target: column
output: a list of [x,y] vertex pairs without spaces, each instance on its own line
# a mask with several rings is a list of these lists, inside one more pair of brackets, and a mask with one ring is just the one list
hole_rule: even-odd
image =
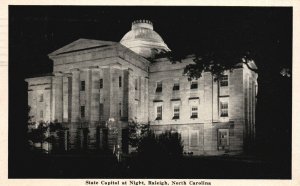
[[70,81],[69,83],[70,76],[73,74],[64,74],[63,79],[63,122],[69,122],[69,103],[70,89],[69,91],[70,87],[69,85]]
[[52,99],[54,103],[53,105],[54,107],[54,120],[58,120],[56,121],[61,122],[63,121],[63,77],[61,73],[55,73],[55,75],[53,78],[53,97]]
[[100,115],[99,113],[100,95],[100,72],[98,67],[95,67],[91,68],[91,112],[90,119],[91,123],[94,123],[99,122]]
[[103,75],[102,73],[103,83],[103,88],[101,89],[103,97],[103,112],[104,110],[103,116],[104,120],[108,120],[110,118],[111,114],[110,110],[111,104],[111,97],[110,99],[111,93],[111,76],[110,71],[111,73],[110,67],[107,67],[102,69]]
[[90,122],[91,114],[91,93],[92,85],[91,87],[92,83],[91,78],[92,77],[91,70],[89,69],[86,70],[85,84],[86,88],[85,86],[85,104],[86,102],[85,107],[86,107],[85,111],[86,121],[89,122]]
[[128,70],[123,70],[123,100],[122,109],[123,113],[122,113],[123,115],[122,116],[123,118],[127,118],[128,120],[128,101],[129,87],[128,74]]
[[144,100],[144,108],[145,106],[144,112],[145,122],[148,122],[149,120],[149,109],[148,105],[149,99],[149,94],[148,90],[149,82],[149,78],[147,77],[143,80],[145,80],[145,91],[144,95],[145,93]]
[[73,69],[71,70],[72,74],[72,107],[71,118],[71,122],[78,122],[80,117],[80,105],[79,101],[80,89],[80,73],[79,69]]

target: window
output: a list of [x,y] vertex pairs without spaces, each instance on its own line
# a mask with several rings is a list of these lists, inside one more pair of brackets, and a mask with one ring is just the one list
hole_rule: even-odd
[[85,116],[85,106],[81,106],[81,111],[80,109],[81,113],[81,118],[84,118]]
[[119,115],[121,118],[122,114],[122,105],[123,104],[119,103]]
[[85,81],[81,81],[81,91],[85,91]]
[[220,104],[220,116],[223,117],[228,117],[228,101],[221,101]]
[[221,87],[228,86],[228,75],[223,75],[220,79],[220,85]]
[[198,137],[198,132],[196,131],[191,131],[190,134],[190,146],[193,147],[197,147],[198,145],[198,140],[199,142]]
[[192,83],[191,81],[191,85],[190,89],[198,89],[198,82],[194,81]]
[[173,91],[180,90],[180,84],[178,79],[176,82],[175,80],[173,87]]
[[43,118],[43,110],[41,110],[40,113],[40,118]]
[[43,102],[43,94],[41,94],[39,98],[39,102]]
[[103,79],[100,79],[100,89],[104,88],[103,87]]
[[218,129],[218,150],[226,150],[228,148],[229,142],[229,130],[227,129]]
[[135,79],[135,90],[138,90],[138,79]]
[[192,106],[191,111],[191,118],[198,118],[198,107],[196,106]]
[[173,109],[173,119],[179,119],[180,113],[180,109],[179,105],[175,105]]
[[156,87],[156,92],[162,92],[162,82],[157,82]]
[[162,120],[162,106],[158,106],[157,109],[157,116],[156,120]]
[[119,87],[122,87],[122,78],[123,77],[119,76]]

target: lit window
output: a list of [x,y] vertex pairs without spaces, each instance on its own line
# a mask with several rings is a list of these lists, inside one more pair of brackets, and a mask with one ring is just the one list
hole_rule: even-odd
[[179,81],[175,81],[173,87],[173,91],[180,90],[180,85]]
[[177,106],[174,106],[173,112],[174,110],[173,114],[174,112],[173,119],[179,119],[180,113],[180,109],[179,105],[175,105]]
[[158,106],[157,109],[157,115],[156,120],[162,120],[162,106]]
[[162,82],[157,82],[156,87],[156,92],[162,92]]
[[191,118],[198,118],[198,107],[196,106],[192,106],[191,111]]
[[198,82],[194,81],[192,83],[191,81],[191,85],[190,89],[198,89]]
[[39,101],[42,102],[43,102],[43,94],[41,94],[39,98]]
[[224,76],[220,77],[220,85],[221,87],[226,86],[228,86],[228,75],[222,75]]
[[122,78],[123,77],[119,76],[119,87],[122,87]]
[[103,79],[100,79],[100,89],[104,88],[103,87]]
[[220,116],[223,117],[228,117],[228,102],[226,101],[221,101],[220,104]]
[[85,81],[81,81],[81,91],[85,91]]
[[84,118],[85,116],[85,106],[81,106],[81,111],[80,109],[81,113],[81,118]]
[[40,118],[43,118],[43,110],[41,110],[40,113]]

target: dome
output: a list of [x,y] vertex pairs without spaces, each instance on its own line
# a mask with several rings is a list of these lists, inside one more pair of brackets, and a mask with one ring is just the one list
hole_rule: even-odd
[[158,33],[153,30],[153,23],[147,20],[137,20],[132,23],[132,27],[130,31],[126,33],[122,39],[121,39],[120,43],[133,51],[138,54],[146,58],[154,57],[155,54],[162,52],[170,51],[170,50],[161,37]]

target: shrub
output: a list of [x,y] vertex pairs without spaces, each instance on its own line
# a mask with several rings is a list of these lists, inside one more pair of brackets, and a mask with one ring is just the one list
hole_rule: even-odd
[[153,131],[149,131],[141,140],[138,145],[137,152],[137,156],[134,167],[135,165],[136,174],[143,177],[162,176],[167,176],[176,174],[176,170],[180,167],[182,161],[183,147],[180,135],[178,132],[172,133],[171,131],[167,131],[159,135],[155,135]]

